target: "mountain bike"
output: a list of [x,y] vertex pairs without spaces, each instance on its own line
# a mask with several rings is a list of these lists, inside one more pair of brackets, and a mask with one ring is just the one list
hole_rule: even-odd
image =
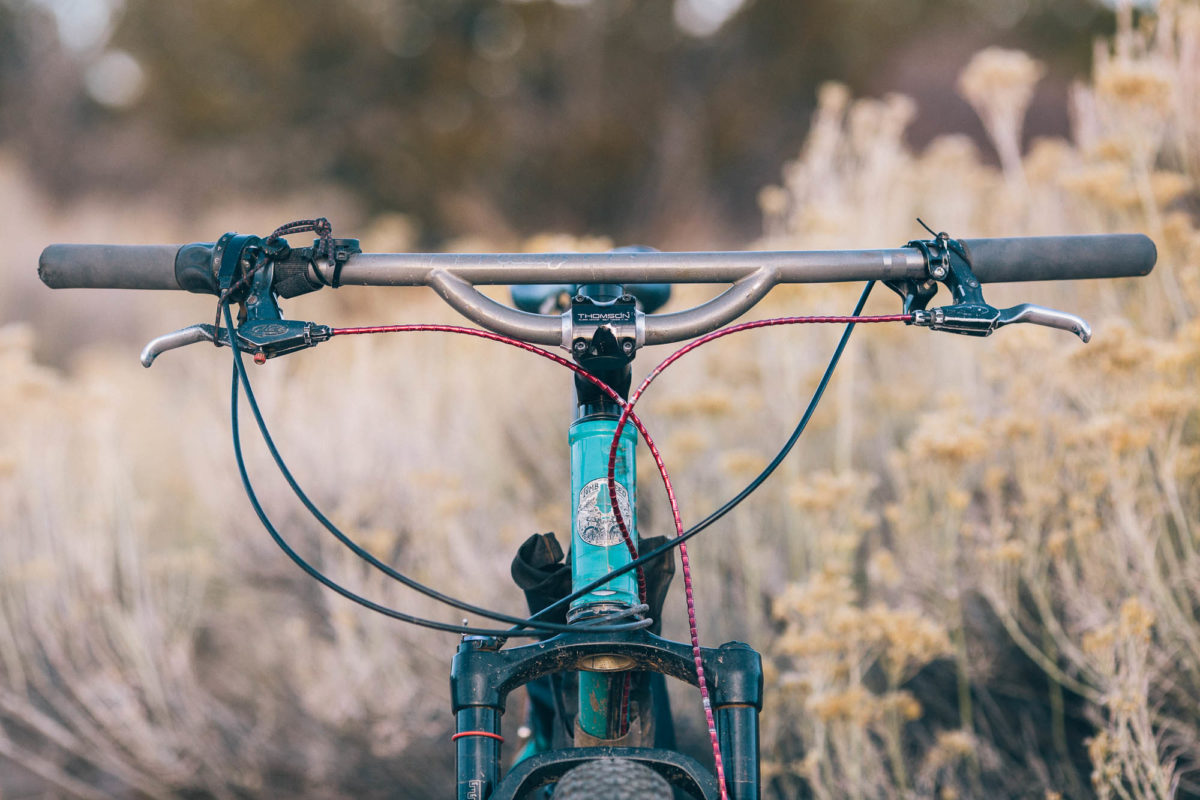
[[[764,697],[761,657],[746,643],[700,646],[686,542],[711,526],[758,487],[790,452],[811,417],[855,324],[902,324],[979,337],[1011,324],[1034,324],[1070,331],[1086,342],[1092,330],[1079,316],[1027,303],[1000,310],[984,301],[982,283],[1126,277],[1149,274],[1157,258],[1154,243],[1142,234],[964,239],[937,232],[892,249],[811,252],[665,252],[629,247],[605,253],[521,254],[365,254],[355,239],[335,238],[326,219],[287,224],[265,237],[228,233],[213,242],[165,246],[51,245],[42,252],[38,273],[49,287],[183,290],[217,297],[216,318],[151,340],[140,357],[146,367],[167,350],[205,341],[233,351],[231,421],[235,456],[247,497],[270,536],[299,567],[332,591],[397,620],[462,635],[450,672],[458,800],[693,797],[749,800],[760,796],[758,723]],[[436,331],[481,337],[526,350],[573,371],[576,414],[567,431],[571,468],[571,536],[566,557],[552,533],[533,536],[521,546],[512,568],[532,612],[525,618],[486,609],[427,587],[369,553],[338,529],[309,499],[278,453],[255,399],[242,353],[260,364],[344,335]],[[653,439],[634,409],[643,392],[666,368],[698,346],[744,329],[805,323],[840,323],[846,328],[805,413],[780,452],[748,486],[696,525],[684,529],[670,479]],[[281,474],[317,521],[357,555],[402,584],[470,614],[511,626],[488,628],[421,618],[357,595],[318,571],[288,544],[259,502],[244,463],[239,422],[241,392]],[[426,286],[479,328],[414,323],[346,328],[283,318],[278,300],[343,286]],[[732,324],[778,284],[867,282],[850,316],[784,317]],[[665,689],[667,676],[698,687],[713,755],[712,768],[676,750]],[[675,535],[653,539],[639,538],[635,463],[639,444],[653,457],[671,507]],[[679,550],[691,641],[671,642],[659,635],[663,598],[674,571],[671,549]],[[512,691],[527,687],[531,736],[504,771],[500,720]],[[688,310],[660,313],[674,283],[729,284],[719,295]],[[643,347],[687,341],[661,363],[632,391],[631,362]],[[866,316],[861,311],[877,281],[900,296],[900,314]],[[510,285],[515,307],[492,299],[478,289],[484,285]],[[292,247],[285,236],[315,232],[311,245]],[[930,307],[940,285],[949,290],[949,303]]]

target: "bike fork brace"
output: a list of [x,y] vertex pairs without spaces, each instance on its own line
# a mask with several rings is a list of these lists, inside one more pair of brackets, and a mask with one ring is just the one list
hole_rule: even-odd
[[[465,637],[454,658],[451,675],[451,694],[456,723],[457,800],[506,800],[558,780],[568,769],[595,757],[619,757],[638,761],[662,774],[670,782],[707,799],[720,797],[715,777],[692,758],[671,751],[648,748],[604,747],[574,748],[543,753],[520,762],[501,781],[500,722],[509,692],[543,675],[578,669],[581,663],[595,663],[595,656],[617,656],[634,662],[634,671],[656,672],[698,685],[691,645],[669,641],[644,631],[610,634],[581,631],[502,651],[500,640],[488,637]],[[762,704],[763,676],[760,655],[746,644],[732,641],[717,648],[702,648],[702,658],[712,697],[729,795],[732,800],[757,800],[759,796],[758,719]]]

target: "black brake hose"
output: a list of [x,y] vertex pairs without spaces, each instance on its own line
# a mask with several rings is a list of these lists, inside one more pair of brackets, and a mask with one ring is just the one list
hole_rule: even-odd
[[[806,428],[824,393],[847,344],[856,323],[847,324],[821,379],[817,386],[803,415],[787,441],[769,464],[744,488],[732,498],[701,521],[680,535],[626,564],[612,570],[605,575],[543,608],[529,617],[527,621],[537,624],[537,618],[579,598],[617,577],[646,564],[697,535],[722,518],[758,488],[778,467],[787,457]],[[873,280],[866,284],[852,314],[857,317],[861,312],[875,284]]]
[[[357,545],[328,520],[303,492],[283,461],[267,429],[249,382],[240,350],[234,346],[234,367],[231,400],[231,423],[235,455],[243,487],[261,523],[275,542],[292,561],[311,577],[338,594],[369,609],[401,621],[428,628],[467,635],[506,637],[517,636],[536,636],[540,634],[579,630],[578,626],[572,627],[557,623],[530,620],[481,608],[442,594],[394,570]],[[305,507],[341,542],[370,564],[406,586],[456,608],[532,630],[526,633],[509,630],[476,628],[421,618],[383,606],[354,593],[334,582],[306,561],[290,547],[268,518],[255,493],[242,456],[238,410],[238,382],[244,387],[248,402],[264,440],[279,469]],[[614,625],[595,624],[588,627],[589,632],[623,632],[646,627],[651,620],[638,620]],[[226,303],[224,310],[227,326],[233,331],[231,311]]]
[[[461,634],[505,637],[538,635],[545,632],[575,631],[579,627],[546,622],[538,618],[598,588],[613,579],[666,553],[714,524],[756,490],[777,468],[791,451],[813,415],[839,361],[855,324],[848,323],[829,363],[801,419],[788,440],[768,466],[741,491],[699,523],[663,545],[575,591],[526,618],[520,618],[475,606],[445,595],[394,570],[358,546],[333,525],[315,506],[295,481],[276,448],[255,401],[239,350],[234,347],[235,367],[231,413],[235,451],[244,488],[262,523],[278,546],[305,572],[331,590],[368,608],[393,618],[421,626]],[[417,617],[382,606],[341,587],[311,566],[290,547],[267,518],[254,492],[242,458],[237,417],[237,391],[240,378],[261,433],[279,469],[297,496],[313,516],[346,546],[373,566],[410,588],[454,607],[500,621],[513,623],[513,627],[506,630],[472,628]],[[620,632],[646,626],[646,620],[608,627],[597,624],[588,627],[594,632]],[[873,280],[866,285],[853,313],[860,313],[874,285]],[[232,331],[232,315],[225,305],[226,324]]]

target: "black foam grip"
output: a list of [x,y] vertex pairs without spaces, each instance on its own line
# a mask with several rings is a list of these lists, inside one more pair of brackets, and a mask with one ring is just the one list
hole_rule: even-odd
[[1095,235],[1054,236],[963,240],[971,257],[972,270],[981,282],[1001,282],[1129,277],[1149,274],[1155,263],[1157,252],[1153,241],[1143,234],[1106,234]]
[[55,288],[169,289],[178,290],[182,288],[176,276],[176,257],[181,245],[122,245],[54,244],[44,249],[39,260],[39,277],[48,287]]

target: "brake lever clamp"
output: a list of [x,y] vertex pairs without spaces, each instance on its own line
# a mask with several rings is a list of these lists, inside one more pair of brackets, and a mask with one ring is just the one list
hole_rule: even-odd
[[[969,250],[963,242],[953,239],[945,232],[939,232],[933,241],[912,240],[905,246],[919,248],[925,256],[930,276],[924,280],[890,281],[886,284],[904,298],[904,312],[911,315],[910,325],[972,336],[988,336],[996,329],[1013,323],[1029,323],[1066,330],[1076,334],[1085,343],[1091,339],[1091,328],[1085,320],[1073,314],[1026,303],[1003,309],[995,308],[984,300],[980,283],[972,271]],[[953,304],[926,310],[926,306],[936,292],[937,282],[945,283],[954,300]]]

